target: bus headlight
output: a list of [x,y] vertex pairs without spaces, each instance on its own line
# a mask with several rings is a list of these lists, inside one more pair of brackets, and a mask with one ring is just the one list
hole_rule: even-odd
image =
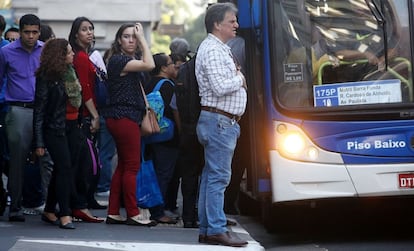
[[295,132],[290,132],[283,136],[282,139],[281,144],[283,151],[287,152],[287,153],[296,155],[302,152],[305,147],[305,139],[299,133]]
[[324,163],[335,163],[342,164],[343,162],[341,155],[339,153],[331,152],[325,150],[321,148],[313,142],[307,134],[299,127],[293,124],[285,122],[274,121],[275,134],[274,143],[275,148],[279,153],[283,157],[298,161],[302,161]]
[[288,158],[299,160],[308,161],[315,161],[319,155],[319,151],[305,134],[298,127],[294,127],[286,123],[281,123],[277,125],[276,130],[277,137],[276,138],[276,144],[277,148],[282,155]]

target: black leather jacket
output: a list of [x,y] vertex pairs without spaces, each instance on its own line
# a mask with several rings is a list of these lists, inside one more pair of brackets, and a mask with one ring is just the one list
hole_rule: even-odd
[[33,125],[34,145],[35,148],[45,148],[44,133],[52,133],[56,135],[65,135],[66,115],[66,105],[67,97],[66,95],[64,81],[51,81],[40,78],[36,78],[36,87],[34,105]]

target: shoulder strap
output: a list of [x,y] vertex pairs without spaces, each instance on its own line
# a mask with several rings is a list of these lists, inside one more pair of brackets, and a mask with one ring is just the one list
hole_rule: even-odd
[[166,78],[161,79],[158,83],[157,83],[152,92],[159,91],[159,90],[161,87],[163,83],[167,81],[168,82],[173,86],[174,86],[174,83],[170,80]]
[[140,81],[140,85],[142,93],[146,107],[146,108],[150,107],[147,99],[146,96],[144,89],[141,82]]

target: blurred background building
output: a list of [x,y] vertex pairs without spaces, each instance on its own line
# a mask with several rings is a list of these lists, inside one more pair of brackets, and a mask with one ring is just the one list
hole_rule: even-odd
[[51,26],[55,33],[56,37],[67,39],[69,34],[72,22],[77,16],[84,16],[88,18],[93,22],[95,27],[96,47],[98,49],[104,50],[110,47],[117,30],[122,23],[138,21],[142,23],[146,33],[146,37],[149,38],[153,25],[159,22],[161,13],[161,4],[162,0],[69,0],[0,0],[1,14],[6,18],[9,26],[17,26],[19,18],[25,14],[30,13],[37,15],[42,21]]
[[70,31],[72,21],[79,16],[84,16],[90,19],[95,25],[96,47],[102,52],[110,47],[117,30],[122,23],[139,21],[143,24],[146,34],[146,38],[150,41],[151,51],[154,53],[162,52],[169,53],[169,45],[172,40],[177,37],[185,38],[189,42],[191,51],[195,51],[200,41],[205,37],[206,33],[204,27],[204,12],[209,3],[217,1],[215,0],[0,0],[0,14],[4,16],[8,25],[5,30],[12,26],[18,28],[19,19],[22,15],[30,13],[36,14],[45,23],[51,26],[57,38],[67,38]]

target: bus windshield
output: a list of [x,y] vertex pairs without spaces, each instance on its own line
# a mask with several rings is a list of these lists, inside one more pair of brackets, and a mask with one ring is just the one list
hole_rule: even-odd
[[275,18],[271,29],[271,53],[273,53],[272,65],[277,65],[275,87],[275,97],[278,104],[286,108],[331,109],[343,109],[371,107],[383,108],[392,104],[406,105],[413,103],[413,94],[411,66],[411,50],[409,16],[409,9],[407,1],[399,0],[283,0],[274,2],[273,11],[270,18]]

